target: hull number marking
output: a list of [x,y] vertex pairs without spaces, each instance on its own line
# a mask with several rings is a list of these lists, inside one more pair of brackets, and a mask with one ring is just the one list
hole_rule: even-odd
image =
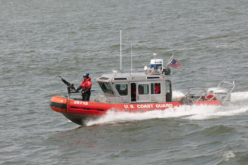
[[78,101],[74,101],[74,104],[84,105],[88,105],[88,102]]

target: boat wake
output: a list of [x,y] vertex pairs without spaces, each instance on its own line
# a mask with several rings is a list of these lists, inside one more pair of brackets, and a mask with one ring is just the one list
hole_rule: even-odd
[[[218,106],[202,105],[198,106],[194,105],[193,106],[185,105],[180,107],[176,107],[170,108],[163,110],[158,110],[150,111],[143,113],[134,113],[122,112],[124,113],[109,112],[104,116],[96,120],[92,121],[88,121],[85,126],[89,126],[99,124],[111,124],[130,121],[137,121],[150,119],[161,118],[179,118],[187,120],[203,120],[228,116],[232,116],[244,114],[248,109],[248,102],[247,104],[248,96],[248,92],[235,92],[237,93],[232,93],[232,101],[230,105],[226,106]],[[174,99],[178,98],[184,95],[182,93],[178,91],[172,94],[176,97]]]
[[236,92],[232,93],[232,99],[231,97],[232,101],[233,102],[247,101],[248,99],[248,92]]

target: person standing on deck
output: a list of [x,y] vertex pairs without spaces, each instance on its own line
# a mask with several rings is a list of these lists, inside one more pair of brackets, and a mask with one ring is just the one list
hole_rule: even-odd
[[156,83],[155,84],[155,94],[160,94],[160,84]]
[[92,85],[91,78],[89,77],[89,73],[85,73],[84,75],[83,73],[83,79],[84,79],[81,84],[76,90],[76,92],[80,90],[81,88],[82,90],[82,101],[89,101],[91,93],[91,89]]

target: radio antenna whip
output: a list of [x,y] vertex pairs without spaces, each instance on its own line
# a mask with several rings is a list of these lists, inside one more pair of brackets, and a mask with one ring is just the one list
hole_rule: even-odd
[[131,74],[132,72],[132,43],[131,45]]
[[153,53],[155,61],[155,65],[154,70],[157,70],[156,59],[156,53]]
[[122,72],[122,30],[120,30],[120,72]]

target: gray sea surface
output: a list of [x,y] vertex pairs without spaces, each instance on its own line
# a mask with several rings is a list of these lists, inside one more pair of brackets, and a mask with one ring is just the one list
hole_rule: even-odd
[[[61,164],[149,164],[156,165],[169,164],[173,165],[184,164],[247,164],[248,160],[248,32],[248,0],[210,0],[206,1],[192,0],[145,0],[141,1],[133,0],[118,1],[114,0],[104,0],[98,1],[80,0],[0,0],[0,130],[0,165]],[[185,106],[140,114],[133,114],[125,113],[118,115],[110,113],[101,119],[89,122],[86,126],[79,126],[69,121],[62,115],[51,110],[49,105],[51,97],[55,95],[66,95],[66,87],[56,76],[60,75],[77,86],[81,83],[83,73],[89,72],[92,79],[120,68],[120,30],[122,30],[123,67],[125,72],[131,72],[131,46],[132,44],[133,66],[134,72],[142,72],[145,65],[149,65],[154,53],[165,62],[174,54],[174,58],[183,66],[179,69],[172,68],[172,74],[167,77],[173,81],[173,98],[177,99],[187,91],[187,87],[215,87],[224,79],[228,81],[235,81],[236,86],[232,94],[232,103],[227,106]],[[101,91],[97,84],[93,79],[93,87],[92,98]]]

